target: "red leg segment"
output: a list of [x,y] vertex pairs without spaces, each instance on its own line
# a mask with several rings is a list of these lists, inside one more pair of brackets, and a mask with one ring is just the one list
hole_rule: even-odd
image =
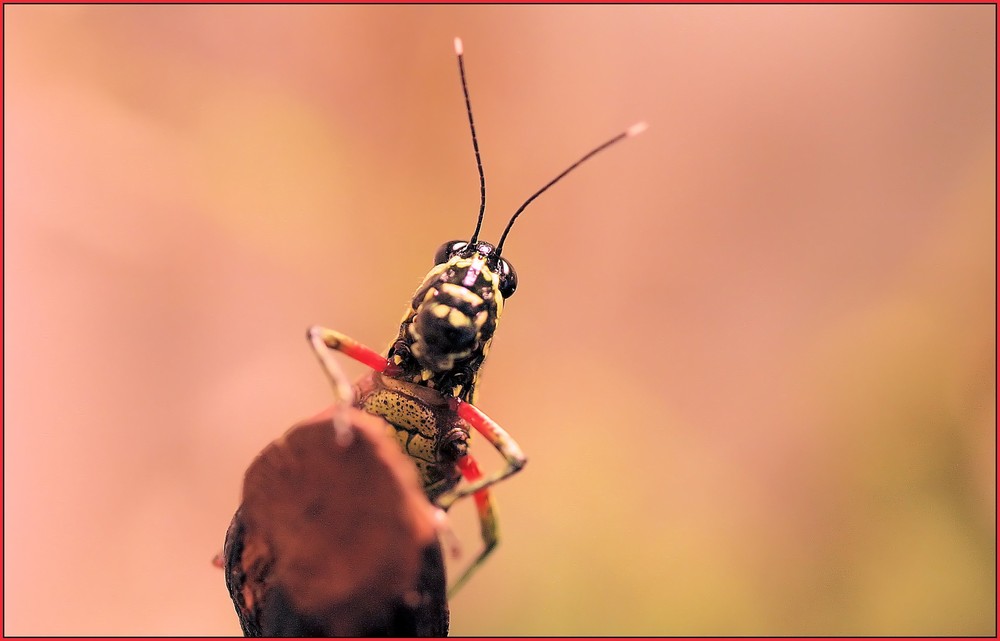
[[[453,596],[469,579],[496,547],[499,541],[499,530],[495,504],[488,488],[484,488],[474,492],[474,498],[480,523],[482,539],[485,547],[478,556],[460,576],[448,591],[448,597]],[[481,482],[483,476],[476,461],[470,454],[457,461],[457,466],[464,478],[471,483]]]
[[[477,462],[471,455],[467,455],[457,461],[457,466],[464,478],[471,483],[481,479],[483,475],[479,467]],[[488,488],[484,488],[474,493],[474,499],[481,518],[490,503],[490,492]]]
[[507,464],[505,468],[487,476],[479,478],[466,487],[445,494],[438,498],[438,504],[445,509],[459,498],[476,492],[506,478],[522,469],[527,460],[519,446],[502,427],[473,405],[452,397],[449,401],[450,408],[479,432],[500,452]]
[[385,357],[372,349],[337,331],[315,326],[310,328],[309,333],[310,339],[316,334],[328,348],[336,350],[353,359],[381,373],[386,370],[388,363]]

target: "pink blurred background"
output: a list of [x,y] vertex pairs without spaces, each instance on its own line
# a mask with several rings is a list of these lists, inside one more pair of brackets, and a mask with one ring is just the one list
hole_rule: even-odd
[[[322,323],[383,349],[440,242],[470,234],[478,204],[478,186],[451,40],[463,36],[489,195],[484,237],[493,240],[524,198],[592,146],[640,119],[651,129],[596,158],[531,206],[514,229],[505,252],[521,276],[486,367],[479,405],[513,433],[531,459],[525,472],[497,488],[505,542],[490,563],[452,603],[455,635],[996,634],[995,6],[158,6],[5,6],[4,632],[9,635],[226,635],[240,632],[221,572],[210,566],[238,501],[243,470],[261,447],[332,398],[303,336],[308,324]],[[451,511],[470,554],[479,546],[470,504]],[[500,461],[477,441],[486,467]]]

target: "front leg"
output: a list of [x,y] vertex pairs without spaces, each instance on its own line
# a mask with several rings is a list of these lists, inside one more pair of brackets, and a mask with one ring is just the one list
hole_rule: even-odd
[[503,428],[475,406],[453,397],[449,402],[451,409],[485,437],[500,453],[506,461],[506,467],[486,477],[482,477],[466,486],[439,496],[436,502],[442,509],[447,509],[458,499],[477,492],[507,478],[522,469],[527,461],[518,444]]
[[[447,594],[450,599],[455,595],[495,549],[499,542],[499,526],[496,505],[488,488],[479,490],[473,494],[480,523],[481,535],[484,546],[482,551],[464,571],[459,578],[448,590]],[[466,455],[456,463],[464,478],[471,483],[479,480],[482,476],[477,463],[471,455]]]
[[389,364],[385,357],[372,349],[337,331],[314,325],[307,330],[307,338],[317,351],[318,356],[321,351],[318,345],[323,345],[330,349],[336,350],[380,373],[385,372]]
[[388,364],[386,359],[370,348],[336,331],[312,325],[307,332],[307,337],[334,391],[337,400],[333,418],[334,432],[338,440],[343,446],[349,444],[352,436],[351,429],[347,416],[347,408],[354,404],[354,390],[338,362],[329,354],[332,348],[380,372],[385,371]]

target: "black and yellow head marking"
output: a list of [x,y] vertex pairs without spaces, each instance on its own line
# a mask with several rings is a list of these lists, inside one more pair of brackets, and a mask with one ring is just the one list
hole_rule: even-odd
[[485,242],[450,241],[439,248],[435,256],[435,264],[416,291],[402,322],[398,338],[390,350],[390,359],[403,370],[400,378],[433,387],[446,394],[463,398],[471,396],[478,370],[486,356],[506,300],[513,294],[517,284],[516,273],[510,263],[497,255],[494,246]]

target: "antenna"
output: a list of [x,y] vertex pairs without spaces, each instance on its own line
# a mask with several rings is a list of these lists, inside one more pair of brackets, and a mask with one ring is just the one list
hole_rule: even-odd
[[454,46],[458,61],[461,81],[469,122],[480,182],[481,201],[477,224],[469,243],[472,246],[477,240],[483,222],[486,202],[486,193],[484,173],[475,128],[465,73],[463,57],[464,50],[462,40],[456,36],[454,40]]
[[646,122],[639,122],[630,127],[592,150],[579,159],[533,194],[516,210],[500,238],[496,248],[495,256],[500,255],[506,238],[517,218],[530,203],[581,164],[593,156],[614,144],[626,138],[635,136],[646,130],[648,126]]

